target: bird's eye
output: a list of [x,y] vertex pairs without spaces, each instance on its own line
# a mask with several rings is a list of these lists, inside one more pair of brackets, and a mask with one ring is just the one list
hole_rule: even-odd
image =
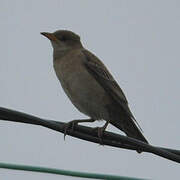
[[61,39],[61,41],[66,41],[68,39],[64,36],[62,36]]

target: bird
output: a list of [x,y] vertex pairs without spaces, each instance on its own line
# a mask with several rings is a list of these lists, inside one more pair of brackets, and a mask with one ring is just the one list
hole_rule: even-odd
[[53,66],[58,79],[63,89],[70,100],[75,107],[82,113],[88,116],[88,119],[74,120],[67,123],[67,129],[71,126],[84,122],[93,122],[97,120],[106,120],[104,126],[98,128],[98,135],[101,139],[109,123],[125,133],[128,137],[134,138],[148,144],[148,142],[142,133],[142,130],[137,122],[130,109],[128,103],[127,99],[124,93],[118,84],[104,64],[98,57],[83,47],[79,35],[69,30],[58,30],[52,33],[48,32],[41,32],[42,35],[49,39],[52,45],[53,49]]

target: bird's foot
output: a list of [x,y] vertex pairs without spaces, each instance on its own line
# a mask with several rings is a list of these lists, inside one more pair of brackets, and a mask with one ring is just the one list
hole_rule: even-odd
[[105,130],[104,127],[97,127],[93,128],[93,131],[97,131],[97,133],[100,143],[100,145],[104,145],[103,140],[103,135]]
[[75,121],[77,120],[73,120],[65,124],[64,131],[64,141],[67,134],[67,130],[70,129],[74,130],[75,125],[79,123]]

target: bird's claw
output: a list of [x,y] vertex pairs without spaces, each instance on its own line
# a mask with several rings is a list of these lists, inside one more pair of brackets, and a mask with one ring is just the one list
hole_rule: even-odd
[[73,131],[76,123],[75,121],[71,121],[67,123],[66,122],[64,129],[64,141],[67,134],[67,130],[71,128]]
[[100,145],[101,145],[105,144],[103,142],[103,136],[105,129],[104,131],[104,127],[96,127],[92,130],[97,131],[97,134],[100,141]]

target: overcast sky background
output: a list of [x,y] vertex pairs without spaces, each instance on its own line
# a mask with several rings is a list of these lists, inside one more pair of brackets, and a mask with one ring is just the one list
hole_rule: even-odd
[[[55,75],[52,64],[52,48],[50,42],[39,33],[43,31],[53,32],[58,29],[66,29],[74,31],[80,35],[84,46],[98,56],[107,66],[126,94],[131,109],[142,128],[145,136],[152,144],[176,149],[180,149],[180,119],[179,114],[180,100],[179,96],[180,88],[179,84],[180,70],[180,2],[173,0],[169,1],[161,0],[148,1],[138,0],[119,0],[113,1],[103,0],[99,1],[85,0],[33,0],[29,1],[19,0],[0,0],[0,7],[0,82],[1,86],[0,101],[0,106],[10,108],[45,118],[68,122],[73,119],[85,118],[86,116],[77,111],[65,95]],[[179,164],[148,153],[137,154],[136,152],[110,147],[102,146],[81,140],[69,137],[64,142],[62,134],[41,127],[24,124],[0,121],[0,162],[23,164],[41,166],[87,172],[104,173],[135,177],[155,179],[178,179],[180,172]],[[0,169],[0,179],[12,180],[33,179],[53,180],[64,179],[70,180],[76,178],[62,176]],[[108,130],[123,133],[109,125]],[[103,125],[103,123],[95,123],[94,126]]]

